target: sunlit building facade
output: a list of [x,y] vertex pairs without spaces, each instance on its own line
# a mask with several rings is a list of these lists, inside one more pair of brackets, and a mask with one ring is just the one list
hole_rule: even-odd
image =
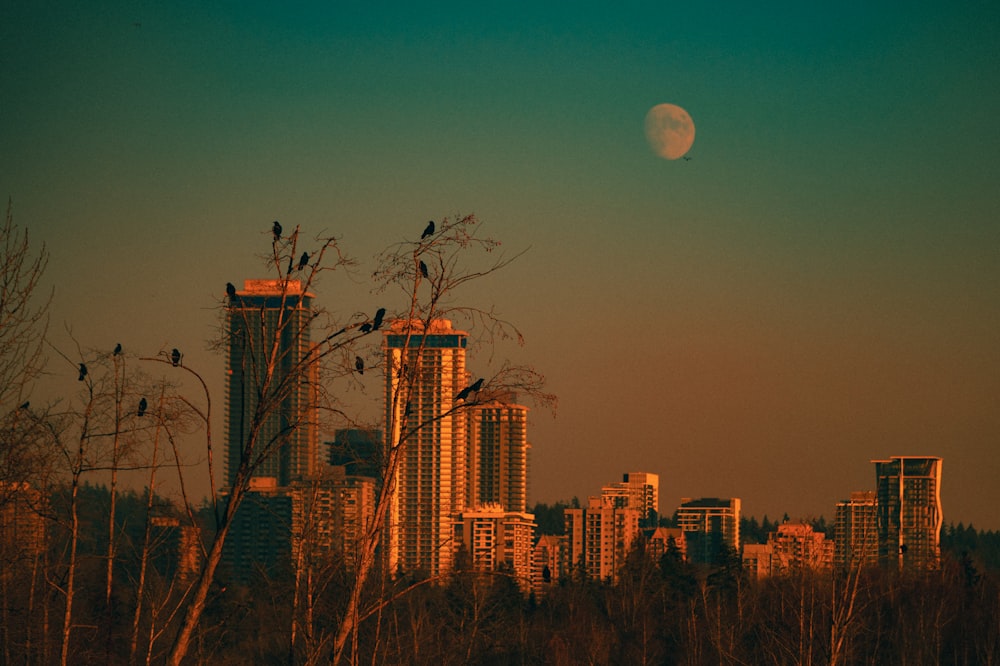
[[628,507],[638,509],[642,514],[642,521],[644,525],[653,527],[659,512],[658,498],[659,492],[659,479],[657,474],[642,472],[624,473],[622,481],[605,485],[602,489],[602,500],[617,507]]
[[937,457],[897,456],[884,460],[873,460],[876,470],[876,515],[878,539],[878,555],[880,563],[902,569],[923,569],[937,567],[940,556],[940,535],[943,522],[943,513],[940,496],[942,459]]
[[540,598],[567,573],[566,563],[566,536],[548,535],[542,534],[538,539],[533,548],[532,583],[532,591]]
[[313,294],[305,292],[299,280],[245,280],[243,289],[228,298],[226,321],[228,341],[227,368],[226,472],[229,483],[233,482],[246,455],[245,448],[268,368],[278,380],[270,382],[272,389],[294,373],[294,388],[279,398],[265,397],[276,402],[259,433],[249,462],[255,464],[254,477],[273,477],[279,486],[285,486],[294,480],[314,476],[319,462],[316,393],[318,385],[318,364],[306,362],[311,349],[309,324],[311,320]]
[[837,503],[835,512],[834,535],[835,548],[834,563],[837,568],[844,570],[868,566],[878,562],[878,539],[876,513],[876,494],[872,491],[857,491],[851,493],[850,498]]
[[778,526],[777,530],[769,535],[768,542],[772,550],[771,573],[776,574],[808,570],[818,572],[828,572],[833,565],[834,543],[824,533],[815,531],[812,526],[804,523],[793,523],[789,522]]
[[533,514],[506,511],[497,503],[461,513],[455,524],[455,545],[467,553],[472,567],[481,571],[502,571],[508,573],[526,593],[531,588],[533,556],[532,545],[535,526]]
[[524,512],[527,508],[527,468],[528,462],[527,419],[528,407],[515,404],[516,398],[511,394],[506,401],[496,400],[467,409],[467,432],[467,507],[474,508],[496,503],[511,512]]
[[564,510],[565,530],[567,538],[567,565],[570,570],[583,571],[590,579],[600,581],[615,581],[621,568],[625,563],[627,555],[641,535],[639,523],[642,513],[639,509],[627,507],[616,507],[600,498],[590,497],[586,508],[572,508]]
[[457,516],[466,508],[467,410],[456,410],[456,395],[470,383],[465,369],[467,333],[453,328],[449,320],[434,320],[425,328],[423,321],[395,321],[385,331],[386,375],[385,398],[386,446],[391,449],[403,441],[391,502],[386,536],[388,563],[391,572],[420,572],[432,577],[451,570],[454,558],[453,527]]

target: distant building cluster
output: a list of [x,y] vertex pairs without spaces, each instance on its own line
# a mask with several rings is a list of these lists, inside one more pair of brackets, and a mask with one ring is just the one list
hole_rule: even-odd
[[[659,476],[649,472],[628,472],[579,507],[565,509],[563,535],[537,535],[534,516],[528,512],[528,463],[527,410],[514,395],[485,392],[466,367],[468,335],[445,320],[388,322],[382,331],[385,370],[384,429],[337,431],[324,456],[320,455],[314,391],[310,381],[288,396],[267,426],[267,437],[281,440],[280,454],[259,467],[227,543],[225,562],[234,574],[322,556],[337,556],[350,571],[360,539],[374,529],[382,530],[381,564],[391,573],[437,577],[465,567],[510,573],[524,589],[543,595],[546,587],[566,576],[613,581],[633,552],[658,559],[669,557],[695,565],[715,565],[727,559],[740,563],[756,577],[879,563],[907,568],[930,567],[938,561],[940,526],[940,458],[898,457],[876,461],[876,490],[855,492],[837,504],[832,538],[803,523],[785,522],[767,537],[766,543],[743,545],[740,533],[741,498],[682,498],[671,515],[661,517]],[[309,319],[295,314],[308,309],[311,296],[293,281],[289,289],[273,281],[250,280],[229,307],[231,337],[228,374],[228,471],[238,465],[249,412],[256,407],[252,372],[263,359],[258,350],[279,318],[307,328]],[[382,525],[375,525],[375,504],[390,451],[400,442],[389,511]],[[280,340],[295,342],[278,354],[293,364],[309,352],[309,331],[297,329]],[[242,324],[253,314],[258,329]]]
[[[659,475],[630,471],[563,515],[563,534],[537,534],[535,516],[528,512],[528,411],[513,394],[491,391],[466,370],[467,334],[445,320],[387,322],[381,331],[385,373],[383,429],[339,429],[321,452],[317,409],[318,373],[309,365],[311,296],[297,281],[247,280],[242,291],[229,293],[226,393],[226,472],[229,482],[250,470],[250,485],[233,520],[223,553],[223,570],[234,580],[249,581],[254,575],[333,561],[347,573],[357,568],[360,544],[376,531],[381,537],[378,564],[391,574],[437,577],[468,569],[503,573],[538,596],[565,577],[614,582],[631,556],[706,566],[736,563],[756,577],[881,565],[909,569],[933,568],[940,561],[941,458],[902,456],[875,461],[875,489],[853,492],[836,506],[832,535],[817,531],[809,524],[786,521],[767,536],[765,543],[741,543],[741,498],[682,498],[669,516],[661,516]],[[0,486],[0,547],[32,553],[45,545],[44,498],[27,484]],[[164,546],[159,568],[188,580],[202,565],[199,529],[175,518],[157,517],[152,524],[155,539]],[[258,384],[263,364],[275,362],[277,374],[308,365],[307,379],[279,397],[258,436],[272,455],[248,461],[244,448],[255,411],[266,396]],[[389,483],[392,497],[383,519],[376,520],[376,501]],[[385,478],[390,459],[394,475]]]

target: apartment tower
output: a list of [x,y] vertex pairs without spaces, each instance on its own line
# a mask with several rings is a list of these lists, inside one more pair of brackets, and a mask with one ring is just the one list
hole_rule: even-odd
[[698,499],[682,498],[682,502],[677,511],[678,526],[685,532],[688,560],[693,563],[713,564],[730,552],[740,552],[740,538],[739,527],[741,503],[740,498],[702,498]]
[[622,482],[608,484],[602,487],[602,499],[618,507],[630,507],[640,510],[642,517],[642,524],[646,527],[655,527],[659,511],[658,500],[658,490],[659,480],[657,474],[642,472],[624,473]]
[[872,460],[876,468],[876,512],[878,543],[878,555],[880,563],[905,569],[923,569],[937,566],[940,554],[940,534],[943,523],[943,515],[940,495],[942,458],[936,457],[895,456],[885,460]]
[[529,446],[526,433],[527,407],[515,404],[516,396],[508,395],[504,401],[491,401],[468,410],[467,429],[467,508],[474,509],[495,504],[510,512],[525,512],[527,508],[527,464]]
[[[305,292],[299,280],[246,280],[243,289],[230,296],[226,316],[228,349],[227,368],[226,476],[231,485],[242,463],[255,464],[254,478],[274,478],[279,486],[287,486],[294,480],[314,476],[318,465],[318,435],[315,393],[318,383],[318,364],[306,362],[311,349],[309,325],[312,317],[312,294]],[[248,461],[244,452],[255,412],[260,402],[262,391],[264,401],[273,401]]]
[[834,530],[834,540],[835,546],[834,563],[841,571],[871,565],[877,561],[878,547],[876,524],[876,499],[874,491],[857,491],[850,494],[850,499],[838,502],[836,506]]
[[453,525],[460,513],[466,508],[467,410],[456,410],[456,397],[470,382],[465,369],[467,333],[453,328],[449,320],[434,320],[427,325],[418,320],[392,322],[385,332],[386,374],[385,399],[386,446],[391,449],[402,444],[387,528],[387,553],[390,573],[419,571],[432,576],[449,571],[454,561]]

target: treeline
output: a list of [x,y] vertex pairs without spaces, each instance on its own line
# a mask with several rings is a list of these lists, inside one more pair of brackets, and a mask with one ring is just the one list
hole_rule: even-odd
[[[364,589],[357,637],[348,650],[359,662],[386,664],[662,664],[745,663],[764,664],[913,663],[985,664],[1000,662],[1000,586],[996,572],[980,568],[972,556],[995,537],[966,527],[948,526],[948,538],[978,551],[946,549],[940,570],[905,575],[880,569],[824,574],[806,572],[754,581],[745,575],[735,554],[711,567],[698,568],[683,561],[674,549],[655,562],[635,548],[616,581],[597,583],[575,575],[548,582],[526,596],[508,572],[478,573],[467,568],[433,580],[417,574],[370,578]],[[147,539],[148,494],[127,492],[117,494],[113,588],[109,604],[105,592],[110,491],[85,484],[78,489],[79,529],[72,663],[162,663],[179,623],[189,585],[179,578],[167,552],[171,546]],[[296,620],[303,604],[293,567],[262,572],[245,586],[221,574],[196,635],[187,663],[301,664],[329,660],[329,643],[346,611],[352,578],[339,561],[330,561],[324,571],[322,591],[309,598],[310,624]],[[3,663],[56,663],[58,658],[69,556],[67,496],[57,493],[47,510],[47,551],[4,561],[1,571]],[[153,514],[170,515],[174,507],[157,498]],[[137,598],[137,582],[144,576],[145,597]],[[538,513],[555,526],[555,511]]]
[[[943,569],[920,576],[901,576],[878,570],[839,578],[803,573],[793,577],[750,581],[733,564],[699,570],[669,556],[655,563],[635,552],[615,585],[569,577],[552,583],[539,595],[523,596],[509,576],[461,572],[430,584],[417,576],[381,582],[367,591],[383,594],[387,604],[363,618],[354,654],[360,663],[397,664],[679,664],[827,664],[944,663],[960,665],[996,663],[1000,656],[1000,590],[994,577],[969,575],[963,564],[947,558]],[[280,605],[274,581],[245,590],[240,602],[217,606],[213,618],[225,621],[225,632],[215,625],[225,649],[207,656],[228,663],[280,663],[287,652],[287,603]]]

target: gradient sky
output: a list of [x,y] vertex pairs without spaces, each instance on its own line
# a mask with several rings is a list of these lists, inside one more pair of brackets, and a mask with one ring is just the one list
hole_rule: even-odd
[[[271,219],[311,236],[334,232],[365,266],[356,284],[336,283],[318,297],[341,315],[376,307],[363,278],[381,246],[418,235],[427,219],[474,211],[511,252],[531,248],[514,265],[463,295],[464,302],[493,306],[523,329],[528,346],[498,353],[539,368],[560,400],[558,412],[532,411],[531,501],[585,498],[630,470],[661,474],[661,509],[669,514],[683,496],[739,496],[747,515],[833,516],[835,502],[874,485],[873,457],[941,455],[945,519],[1000,529],[1000,6],[993,2],[847,3],[818,7],[805,3],[585,3],[549,8],[531,3],[302,3],[150,1],[87,3],[11,0],[0,5],[0,193],[13,197],[15,219],[51,250],[52,326],[58,344],[68,348],[67,327],[84,347],[110,349],[117,341],[138,355],[178,346],[212,380],[216,406],[222,406],[223,359],[207,351],[226,282],[265,276],[257,255],[268,249]],[[664,101],[685,107],[698,127],[690,161],[660,160],[644,141],[644,115]],[[354,386],[344,395],[363,414],[377,414],[377,389]],[[52,379],[56,394],[78,390],[72,365]],[[473,373],[489,372],[484,354],[470,360]]]

